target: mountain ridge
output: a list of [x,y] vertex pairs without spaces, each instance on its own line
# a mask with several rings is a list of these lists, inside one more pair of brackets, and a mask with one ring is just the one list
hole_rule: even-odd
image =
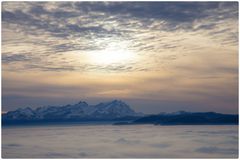
[[104,102],[100,103],[96,105],[90,105],[86,102],[85,101],[81,101],[75,104],[70,105],[70,104],[63,106],[47,106],[39,107],[35,109],[29,108],[31,107],[22,108],[2,114],[2,118],[3,122],[16,121],[36,121],[53,120],[51,121],[58,120],[95,120],[93,119],[98,120],[98,119],[105,120],[109,120],[121,118],[126,117],[138,117],[143,115],[142,113],[138,113],[131,109],[129,105],[128,105],[124,102],[120,100],[112,100],[114,101]]
[[165,125],[225,125],[238,124],[239,122],[238,114],[225,114],[213,112],[194,112],[178,111],[180,112],[176,112],[168,114],[161,114],[145,116],[136,120],[133,121],[132,124],[146,124]]
[[87,122],[91,121],[95,122],[106,121],[117,122],[116,125],[135,124],[144,124],[167,125],[206,125],[210,124],[215,125],[225,125],[238,124],[238,115],[230,114],[225,114],[213,112],[191,112],[181,111],[169,113],[162,112],[158,114],[154,114],[150,115],[135,112],[129,105],[124,102],[120,100],[115,100],[107,102],[102,102],[98,104],[94,105],[90,105],[84,101],[80,101],[75,104],[70,104],[62,106],[47,106],[39,107],[35,109],[29,108],[31,107],[22,108],[2,114],[2,124],[15,124],[36,123],[59,122]]

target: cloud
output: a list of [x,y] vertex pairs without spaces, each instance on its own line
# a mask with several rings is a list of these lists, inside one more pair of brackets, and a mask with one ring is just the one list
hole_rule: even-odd
[[228,148],[212,147],[201,147],[197,149],[196,148],[196,152],[211,154],[231,154],[229,155],[236,154],[234,155],[238,154],[238,149],[232,148]]
[[83,152],[79,153],[79,156],[82,157],[87,157],[89,155],[87,153]]
[[50,158],[57,158],[55,157],[63,158],[63,157],[67,158],[70,156],[67,154],[54,152],[50,152],[44,155],[43,156],[43,157]]
[[161,144],[154,144],[151,146],[155,147],[160,148],[166,148],[171,146],[168,144],[163,144],[165,143]]
[[[42,126],[41,129],[31,128],[31,131],[26,132],[26,127],[10,128],[12,129],[3,128],[2,139],[2,156],[6,158],[88,158],[236,158],[238,155],[238,147],[237,143],[221,143],[231,139],[230,135],[238,137],[238,126],[200,126],[163,126],[141,125],[124,126],[106,125],[83,125],[75,124],[70,126],[56,125],[46,126]],[[198,131],[203,131],[210,136],[205,136],[198,134]],[[224,134],[213,134],[210,132],[218,132]],[[4,147],[10,144],[15,144],[8,147]],[[22,145],[19,147],[15,147],[16,144]],[[201,141],[193,141],[198,138]]]
[[234,130],[224,130],[222,131],[198,131],[198,133],[209,135],[213,134],[218,135],[218,134],[221,135],[229,134],[233,133],[231,134],[238,133]]
[[[163,2],[159,3],[155,2],[144,3],[140,2],[73,2],[66,3],[62,2],[56,3],[34,3],[28,2],[22,3],[24,7],[29,9],[21,10],[10,8],[16,3],[12,2],[5,2],[3,5],[3,10],[2,14],[4,23],[17,25],[19,29],[27,34],[33,35],[35,34],[42,35],[49,34],[54,37],[58,37],[62,42],[61,46],[66,46],[66,41],[73,41],[67,46],[71,46],[76,50],[84,50],[89,47],[81,47],[84,44],[77,45],[79,40],[73,40],[78,37],[85,38],[89,42],[107,37],[113,37],[117,36],[125,40],[135,39],[135,36],[144,33],[149,33],[146,38],[155,34],[149,34],[151,33],[155,33],[160,36],[160,39],[156,37],[158,42],[163,36],[160,31],[168,33],[170,31],[187,30],[187,32],[196,31],[205,31],[210,35],[217,32],[220,33],[227,33],[229,39],[238,39],[231,36],[232,32],[231,26],[220,26],[226,28],[219,31],[215,26],[221,24],[218,17],[223,17],[224,21],[232,20],[236,21],[237,17],[237,9],[233,3],[222,4],[217,2],[207,3],[189,3],[177,2],[179,3]],[[142,44],[149,46],[148,51],[152,48],[147,44],[143,43]],[[171,44],[165,42],[164,45],[168,46]],[[52,48],[53,44],[50,42],[50,48]],[[97,49],[98,45],[94,45],[95,49]],[[219,7],[226,9],[222,11]],[[127,29],[123,26],[128,26]],[[130,41],[134,44],[136,42]],[[83,46],[88,46],[89,44]]]
[[124,138],[119,138],[119,139],[115,141],[117,143],[129,145],[133,145],[138,144],[141,142],[138,140],[127,140]]
[[11,144],[6,144],[2,147],[21,147],[23,145],[19,144],[15,144],[13,143]]
[[2,62],[4,63],[8,63],[22,61],[29,61],[30,59],[24,55],[22,54],[17,54],[9,55],[3,54],[2,57]]

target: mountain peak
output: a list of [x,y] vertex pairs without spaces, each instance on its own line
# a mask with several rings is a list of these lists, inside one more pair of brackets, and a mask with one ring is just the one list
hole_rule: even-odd
[[78,104],[84,104],[88,105],[87,102],[83,101],[79,101]]
[[122,100],[118,100],[116,99],[110,102],[112,103],[116,103],[121,104],[121,103],[125,104]]
[[25,107],[27,108],[20,108],[15,111],[24,112],[29,112],[30,113],[34,111],[29,107]]
[[181,111],[173,112],[172,113],[172,114],[179,115],[186,114],[190,114],[192,112],[186,112],[188,111],[179,110]]

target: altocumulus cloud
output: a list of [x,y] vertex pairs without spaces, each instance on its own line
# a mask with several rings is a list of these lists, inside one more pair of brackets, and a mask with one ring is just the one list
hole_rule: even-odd
[[[96,69],[101,70],[117,72],[155,70],[159,63],[164,64],[177,58],[183,56],[172,53],[171,57],[167,58],[161,54],[158,54],[168,50],[179,50],[185,53],[195,49],[190,45],[185,48],[183,43],[187,41],[193,34],[197,35],[201,34],[216,42],[235,46],[237,43],[237,31],[238,5],[234,2],[221,3],[217,2],[196,2],[192,3],[188,2],[149,2],[145,3],[141,2],[4,2],[2,12],[3,36],[14,30],[18,33],[13,39],[3,38],[3,49],[14,55],[5,55],[3,63],[8,63],[12,60],[21,64],[23,63],[22,59],[37,58],[39,63],[29,61],[27,65],[22,65],[22,69],[31,69],[48,70],[53,71],[55,68],[57,71],[74,70],[87,71]],[[53,55],[58,54],[58,57],[63,57],[73,51],[86,54],[90,51],[96,51],[101,50],[107,47],[108,43],[113,41],[117,43],[121,41],[125,41],[129,44],[127,48],[142,56],[152,55],[156,60],[155,62],[151,59],[140,64],[133,63],[125,64],[125,68],[121,67],[119,63],[114,66],[107,65],[103,66],[91,67],[92,64],[78,64],[74,63],[69,59],[60,59]],[[29,45],[28,50],[35,48],[32,55],[27,53],[27,48],[23,49],[22,45]],[[27,36],[27,40],[21,41],[17,41],[22,36]],[[154,66],[147,65],[150,63],[157,63]],[[8,67],[16,69],[13,65],[8,65]],[[59,62],[62,66],[57,65],[54,61]],[[16,56],[16,52],[21,53]],[[15,43],[16,47],[11,46]]]

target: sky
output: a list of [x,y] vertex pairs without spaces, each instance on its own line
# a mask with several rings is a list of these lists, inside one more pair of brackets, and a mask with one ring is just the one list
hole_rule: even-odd
[[85,99],[89,104],[94,104],[115,99],[125,100],[134,110],[146,113],[173,112],[178,110],[195,111],[213,111],[225,113],[238,113],[238,2],[53,2],[10,2],[4,1],[2,5],[2,111],[8,111],[23,107],[36,107],[50,105],[60,105],[73,104]]

